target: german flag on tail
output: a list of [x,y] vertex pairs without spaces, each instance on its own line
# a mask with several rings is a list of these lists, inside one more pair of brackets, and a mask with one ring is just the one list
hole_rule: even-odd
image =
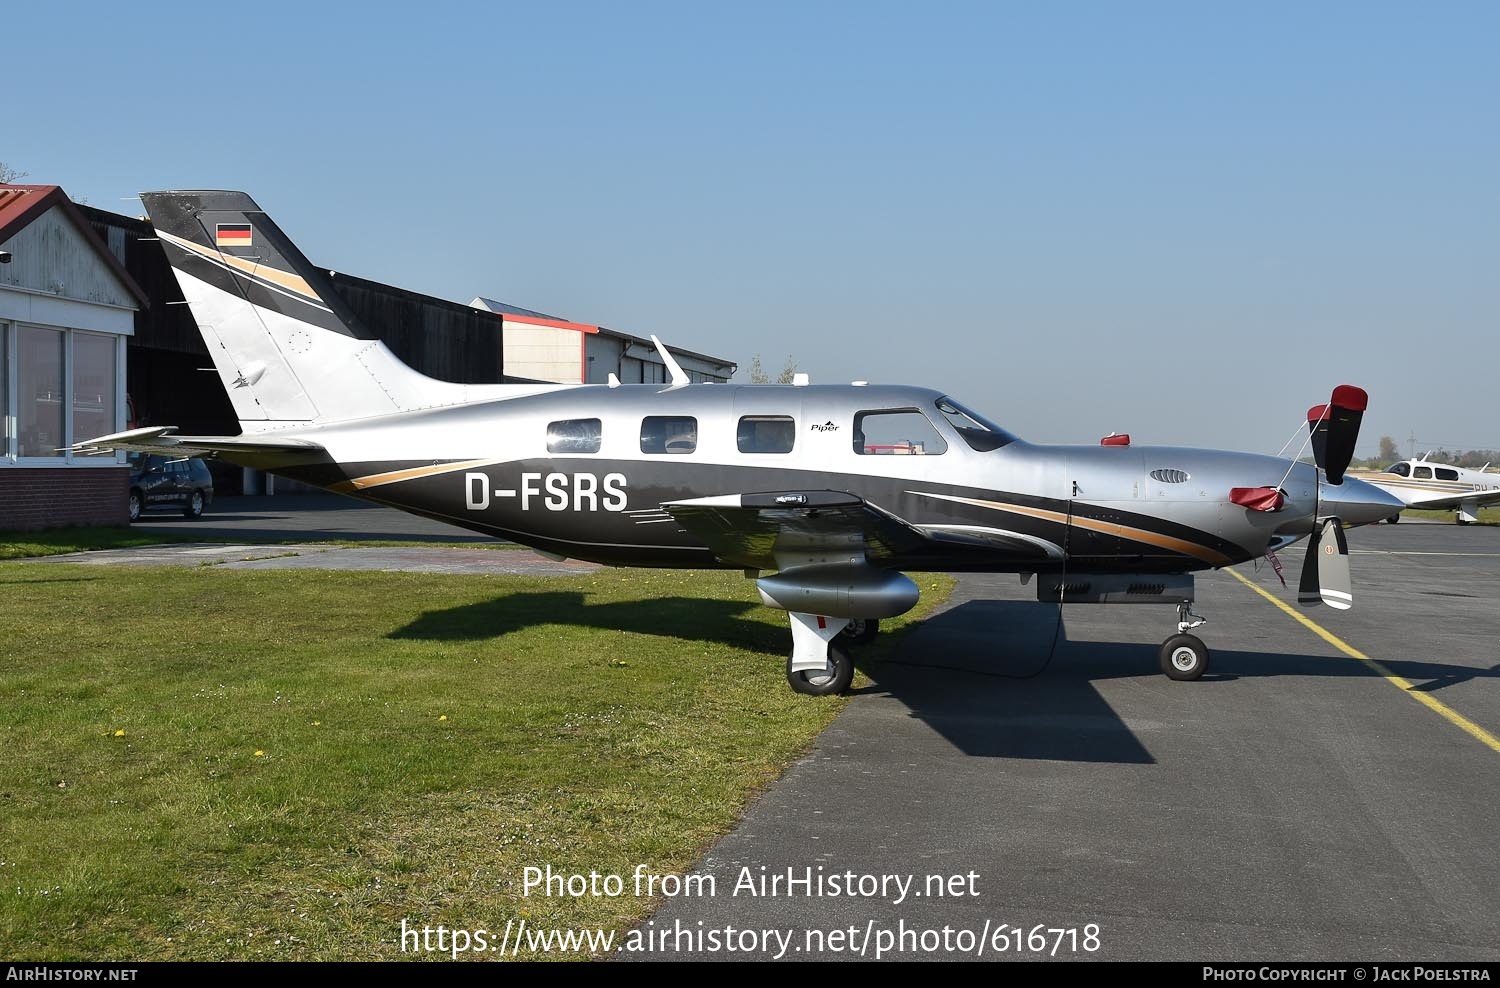
[[215,243],[216,247],[252,247],[252,226],[247,223],[222,223],[216,224]]

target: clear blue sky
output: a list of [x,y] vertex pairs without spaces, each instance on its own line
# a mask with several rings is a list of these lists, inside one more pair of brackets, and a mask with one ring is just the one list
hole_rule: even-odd
[[748,362],[757,352],[774,371],[790,353],[815,381],[903,381],[946,389],[1029,439],[1090,442],[1115,429],[1146,440],[1274,451],[1337,382],[1359,383],[1372,393],[1360,454],[1383,433],[1435,444],[1500,447],[1500,4],[1484,3],[636,3],[326,5],[322,4],[12,4],[5,13],[0,159],[102,207],[139,212],[120,198],[145,189],[219,187],[249,190],[318,264],[462,302],[481,294]]

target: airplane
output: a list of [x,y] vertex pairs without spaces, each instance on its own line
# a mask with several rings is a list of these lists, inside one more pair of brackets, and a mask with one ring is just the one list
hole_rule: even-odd
[[1316,465],[1259,454],[1131,445],[1128,436],[1108,436],[1097,446],[1042,445],[1024,441],[940,390],[898,385],[694,385],[657,340],[671,379],[667,385],[454,384],[431,379],[406,366],[348,310],[330,284],[246,193],[227,191],[170,191],[141,196],[242,426],[239,436],[184,436],[171,427],[144,427],[80,443],[76,450],[217,457],[532,547],[545,555],[623,566],[743,569],[767,605],[788,612],[792,645],[786,663],[787,682],[800,694],[845,692],[855,671],[849,648],[874,638],[880,621],[913,608],[920,591],[907,572],[1002,572],[1036,580],[1038,600],[1062,603],[1158,603],[1177,607],[1178,624],[1159,649],[1160,668],[1172,680],[1197,680],[1209,666],[1210,650],[1196,634],[1194,572],[1248,562],[1308,537],[1299,601],[1347,609],[1353,602],[1344,527],[1384,520],[1405,505],[1379,488],[1345,476],[1368,397],[1357,387],[1342,385],[1307,417]]
[[[1378,473],[1360,475],[1362,480],[1397,497],[1407,507],[1420,509],[1455,510],[1457,524],[1468,525],[1478,521],[1478,512],[1482,507],[1500,505],[1500,473],[1487,472],[1487,467],[1476,470],[1447,465],[1428,460],[1425,453],[1423,458],[1400,461]],[[1391,523],[1399,522],[1399,512],[1386,519]]]

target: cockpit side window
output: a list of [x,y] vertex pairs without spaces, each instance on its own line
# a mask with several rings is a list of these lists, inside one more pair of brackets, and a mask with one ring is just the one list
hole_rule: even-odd
[[1410,474],[1410,465],[1405,462],[1395,463],[1384,472],[1407,478]]
[[683,416],[649,416],[642,419],[640,438],[640,448],[643,453],[654,454],[689,454],[695,452],[698,426],[696,418]]
[[1419,466],[1414,469],[1413,477],[1416,479],[1433,479],[1432,467]]
[[1457,481],[1459,478],[1458,472],[1453,469],[1439,467],[1435,469],[1437,479],[1448,481]]
[[601,420],[596,418],[586,419],[562,420],[549,423],[547,430],[547,448],[549,453],[596,453],[600,451],[602,434]]
[[924,413],[915,408],[861,411],[854,418],[853,447],[855,452],[862,455],[935,455],[945,453],[948,445]]
[[1016,440],[1015,436],[945,396],[937,400],[936,407],[972,449],[983,452],[995,450]]

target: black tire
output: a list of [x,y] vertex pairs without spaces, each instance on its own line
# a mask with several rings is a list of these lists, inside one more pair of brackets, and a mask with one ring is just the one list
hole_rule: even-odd
[[1457,518],[1456,521],[1458,525],[1469,525],[1473,523],[1462,518]]
[[129,522],[133,523],[139,520],[141,516],[144,503],[140,490],[133,489],[129,491],[127,507],[128,518]]
[[200,518],[203,513],[205,500],[202,490],[194,490],[190,494],[184,506],[183,513],[185,517],[192,519]]
[[1209,669],[1210,653],[1206,645],[1196,636],[1188,634],[1177,634],[1167,639],[1161,647],[1159,655],[1161,671],[1169,678],[1178,681],[1191,681],[1199,678]]
[[1386,520],[1388,524],[1398,524],[1400,520],[1400,514],[1390,516],[1390,517]]
[[854,618],[837,637],[840,641],[852,645],[860,645],[867,644],[877,637],[879,629],[879,619],[866,619]]
[[836,641],[831,641],[828,646],[828,658],[833,668],[830,673],[800,671],[794,673],[791,669],[791,656],[787,660],[787,680],[796,693],[813,696],[835,695],[846,691],[852,682],[854,667],[850,654]]

